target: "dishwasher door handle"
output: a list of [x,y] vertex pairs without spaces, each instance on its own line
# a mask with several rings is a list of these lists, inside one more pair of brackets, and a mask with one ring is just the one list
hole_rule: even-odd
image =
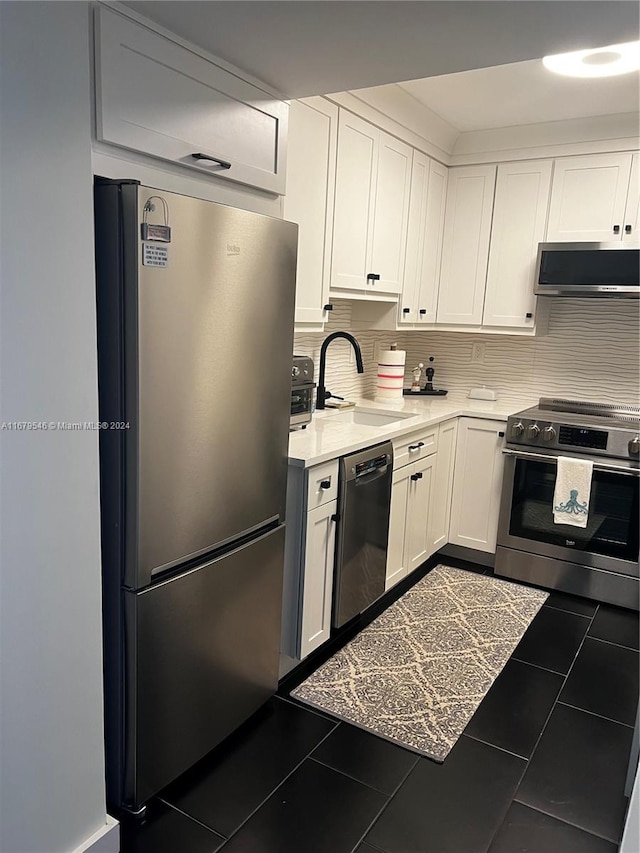
[[360,475],[355,478],[355,486],[361,486],[366,485],[373,482],[386,474],[388,469],[388,464],[373,471]]

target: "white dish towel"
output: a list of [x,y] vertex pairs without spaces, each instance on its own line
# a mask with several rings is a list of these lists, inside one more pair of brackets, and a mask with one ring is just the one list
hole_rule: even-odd
[[592,461],[573,458],[558,457],[556,481],[553,501],[554,523],[583,528],[587,527],[593,465]]

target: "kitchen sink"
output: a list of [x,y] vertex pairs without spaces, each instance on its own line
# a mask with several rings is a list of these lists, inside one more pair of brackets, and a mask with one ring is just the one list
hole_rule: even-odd
[[415,413],[400,413],[395,411],[373,410],[364,409],[356,407],[351,409],[341,410],[326,416],[333,422],[350,423],[358,425],[374,426],[379,427],[386,426],[408,418],[415,417]]

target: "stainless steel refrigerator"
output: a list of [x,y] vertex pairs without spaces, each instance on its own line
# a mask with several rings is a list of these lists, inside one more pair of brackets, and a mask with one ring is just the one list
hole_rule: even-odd
[[276,690],[278,674],[297,226],[291,223],[123,181],[96,179],[95,200],[104,622],[107,788],[108,802],[134,812],[247,719]]

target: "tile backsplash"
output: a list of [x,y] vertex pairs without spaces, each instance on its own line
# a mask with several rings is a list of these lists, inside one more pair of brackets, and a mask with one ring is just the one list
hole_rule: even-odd
[[[326,385],[331,391],[342,396],[374,396],[378,348],[387,348],[392,341],[407,352],[405,386],[410,386],[410,369],[420,361],[427,365],[429,356],[434,356],[434,386],[465,393],[472,387],[483,384],[495,389],[499,399],[518,403],[524,398],[536,399],[542,395],[640,405],[640,314],[637,302],[629,299],[555,299],[551,305],[548,335],[531,338],[503,335],[485,335],[458,332],[422,331],[400,332],[358,331],[353,333],[361,345],[365,367],[364,375],[357,374],[350,344],[337,339],[328,348]],[[351,306],[348,301],[334,300],[335,309],[324,333],[295,333],[294,353],[314,357],[317,376],[320,347],[327,334],[337,330],[351,330]],[[484,344],[483,363],[472,363],[472,347],[475,342]]]

